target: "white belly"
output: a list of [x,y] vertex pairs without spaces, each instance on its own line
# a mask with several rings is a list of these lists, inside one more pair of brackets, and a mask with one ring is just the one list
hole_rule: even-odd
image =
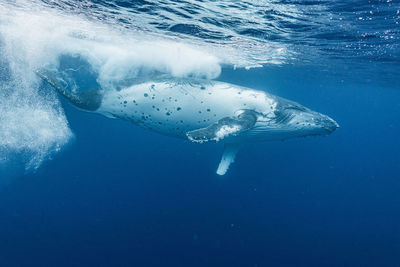
[[275,100],[263,92],[257,91],[220,82],[196,82],[184,80],[178,80],[174,81],[148,82],[136,85],[117,91],[110,92],[105,94],[101,107],[96,111],[108,117],[112,117],[130,121],[135,124],[164,134],[180,137],[186,137],[187,132],[193,130],[209,126],[222,118],[234,116],[237,111],[245,109],[249,109],[264,113],[273,111],[276,104]]

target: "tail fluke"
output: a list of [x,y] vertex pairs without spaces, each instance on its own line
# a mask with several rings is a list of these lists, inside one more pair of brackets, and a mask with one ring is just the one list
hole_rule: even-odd
[[103,96],[100,90],[96,88],[94,89],[86,90],[78,92],[72,92],[65,86],[61,83],[68,84],[61,76],[53,72],[46,69],[40,69],[36,71],[37,75],[54,88],[64,97],[68,100],[74,105],[79,108],[88,111],[94,111],[98,109],[101,105],[102,100]]

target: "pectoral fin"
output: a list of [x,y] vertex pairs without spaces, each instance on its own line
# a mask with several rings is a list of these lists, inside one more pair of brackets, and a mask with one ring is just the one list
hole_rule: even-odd
[[219,141],[228,137],[235,136],[247,130],[252,128],[256,122],[257,118],[256,113],[250,110],[243,110],[238,116],[234,117],[226,117],[221,119],[215,123],[207,127],[187,132],[186,134],[189,140],[200,143],[210,141]]
[[224,149],[224,151],[220,162],[218,168],[216,172],[219,175],[225,175],[227,171],[229,168],[230,164],[232,164],[235,160],[236,155],[239,150],[239,145],[237,144],[225,144]]

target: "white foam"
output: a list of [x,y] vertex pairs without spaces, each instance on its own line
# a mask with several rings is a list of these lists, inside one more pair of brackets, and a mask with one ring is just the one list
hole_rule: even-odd
[[[14,101],[9,101],[9,104],[2,103],[0,110],[0,156],[1,160],[0,164],[8,163],[8,156],[11,155],[19,154],[24,158],[26,170],[33,170],[39,167],[43,161],[49,158],[54,153],[59,151],[68,141],[72,135],[65,117],[62,110],[39,101],[33,104],[24,99]],[[15,106],[16,102],[20,103]]]
[[[195,46],[187,44],[177,40],[174,41],[154,36],[148,33],[128,31],[113,27],[116,25],[107,25],[91,21],[77,15],[70,15],[51,9],[39,8],[32,13],[31,9],[32,2],[29,10],[16,10],[4,19],[7,23],[2,23],[1,32],[8,39],[12,38],[19,41],[30,55],[29,61],[35,65],[55,63],[60,53],[84,56],[100,74],[100,82],[107,83],[113,80],[120,80],[134,77],[140,68],[145,68],[149,70],[165,73],[180,77],[191,76],[206,78],[216,78],[221,72],[220,61],[217,57]],[[3,10],[0,14],[5,16],[9,10]]]
[[[52,51],[46,51],[46,41],[51,35],[46,36],[44,31],[36,31],[40,28],[37,21],[22,11],[12,9],[11,6],[5,7],[0,4],[0,53],[1,59],[0,82],[0,185],[11,178],[16,171],[16,167],[29,171],[37,169],[45,160],[50,158],[64,146],[73,136],[63,111],[54,92],[40,93],[38,79],[34,73],[35,69],[53,56]],[[51,28],[49,23],[46,27]]]

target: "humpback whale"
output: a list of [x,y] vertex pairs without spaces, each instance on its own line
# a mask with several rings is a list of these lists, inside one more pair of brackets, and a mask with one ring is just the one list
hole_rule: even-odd
[[139,82],[116,90],[105,90],[101,88],[80,88],[73,90],[69,87],[70,81],[60,72],[43,68],[37,71],[38,76],[54,88],[71,103],[81,110],[100,114],[110,118],[119,119],[131,122],[135,125],[166,135],[185,139],[195,143],[214,142],[222,142],[224,146],[224,152],[216,173],[223,176],[234,161],[240,146],[246,143],[280,140],[291,138],[318,135],[328,135],[339,127],[335,121],[327,116],[311,110],[295,102],[264,92],[228,83],[218,81],[189,78],[181,78],[161,77],[151,80]]

